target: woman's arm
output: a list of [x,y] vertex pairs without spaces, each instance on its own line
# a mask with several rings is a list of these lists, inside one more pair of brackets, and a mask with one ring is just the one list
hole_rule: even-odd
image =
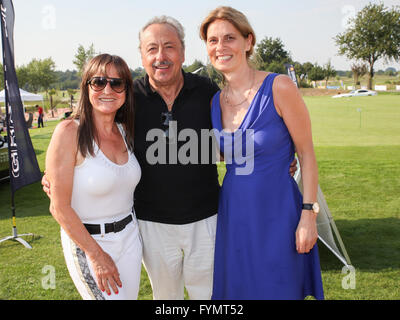
[[48,148],[46,156],[46,175],[51,187],[51,200],[50,211],[55,219],[69,236],[85,253],[91,261],[96,275],[99,288],[104,291],[110,294],[108,282],[116,294],[118,290],[115,283],[121,286],[117,268],[111,258],[102,249],[89,233],[76,213],[71,206],[71,201],[74,171],[77,155],[77,124],[73,121],[66,120],[60,123],[55,129]]
[[[302,174],[303,186],[303,203],[312,203],[316,202],[318,183],[318,169],[312,139],[311,122],[308,111],[299,91],[291,79],[286,76],[278,76],[275,81],[273,87],[274,102],[278,113],[283,119],[287,127],[295,145],[299,161]],[[299,253],[305,253],[310,251],[317,240],[318,236],[316,224],[316,213],[303,209],[296,233],[296,248]]]

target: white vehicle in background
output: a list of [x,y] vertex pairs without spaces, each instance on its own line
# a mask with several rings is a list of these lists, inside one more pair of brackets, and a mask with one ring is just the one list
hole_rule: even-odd
[[357,89],[359,90],[354,90],[348,93],[335,95],[331,97],[334,98],[350,97],[357,96],[372,96],[377,95],[377,92],[375,91],[364,89]]

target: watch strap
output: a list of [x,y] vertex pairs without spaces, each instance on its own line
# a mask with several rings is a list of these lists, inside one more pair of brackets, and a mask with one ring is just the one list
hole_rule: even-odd
[[302,205],[302,209],[305,210],[312,210],[313,212],[313,204],[311,203],[303,203]]

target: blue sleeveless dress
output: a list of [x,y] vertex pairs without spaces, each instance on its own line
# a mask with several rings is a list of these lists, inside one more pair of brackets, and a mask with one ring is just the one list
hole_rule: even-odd
[[255,96],[241,124],[235,133],[228,133],[222,129],[220,102],[220,91],[212,99],[212,122],[217,139],[217,143],[224,157],[227,170],[220,193],[215,252],[213,291],[212,299],[252,299],[256,300],[267,299],[280,300],[303,299],[310,294],[317,299],[324,299],[317,244],[308,254],[298,254],[296,250],[295,233],[301,214],[302,196],[295,181],[289,174],[289,167],[294,158],[294,145],[287,128],[282,119],[277,113],[273,102],[272,85],[277,74],[269,74]]

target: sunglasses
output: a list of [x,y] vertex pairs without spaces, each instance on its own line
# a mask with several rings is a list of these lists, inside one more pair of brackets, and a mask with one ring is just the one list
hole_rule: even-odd
[[104,89],[107,85],[107,83],[109,83],[113,91],[118,92],[116,93],[121,93],[126,89],[126,85],[124,80],[120,78],[114,78],[98,77],[94,77],[87,81],[87,82],[94,91],[100,91]]
[[170,132],[169,128],[170,126],[170,121],[173,121],[173,115],[171,111],[167,111],[169,112],[162,112],[161,115],[161,123],[163,130],[164,136],[166,139],[167,144],[169,144],[173,142],[172,137],[170,137]]

